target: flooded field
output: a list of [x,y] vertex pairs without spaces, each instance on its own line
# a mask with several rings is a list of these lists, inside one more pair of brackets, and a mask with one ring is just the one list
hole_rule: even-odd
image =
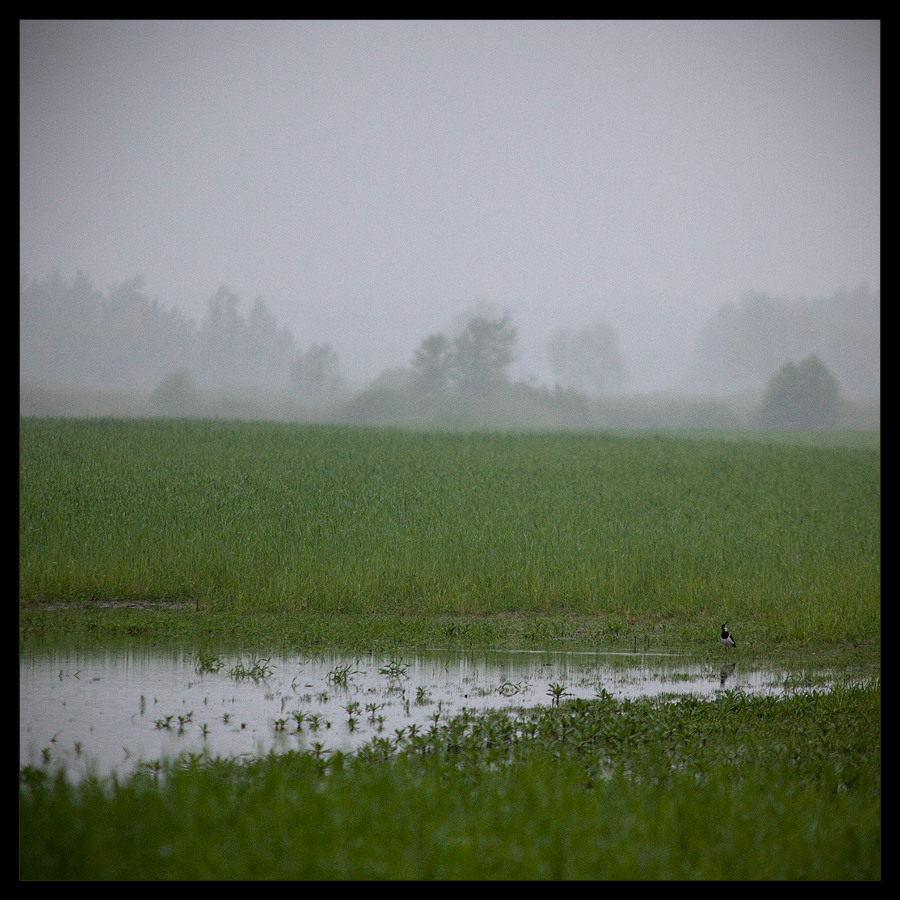
[[230,756],[266,754],[271,750],[310,749],[351,751],[376,737],[395,737],[416,728],[422,732],[464,710],[546,705],[573,697],[593,698],[604,690],[618,698],[649,696],[710,695],[735,688],[753,694],[777,694],[789,690],[827,689],[838,673],[762,670],[747,667],[732,655],[707,663],[688,662],[676,654],[655,653],[435,651],[397,656],[296,655],[265,658],[132,651],[25,652],[20,655],[20,764],[56,769],[64,766],[72,775],[126,773],[157,760],[191,754]]

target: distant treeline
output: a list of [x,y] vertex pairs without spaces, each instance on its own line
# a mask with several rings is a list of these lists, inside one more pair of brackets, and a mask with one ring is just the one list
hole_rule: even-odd
[[224,286],[209,300],[206,313],[199,324],[145,294],[141,278],[113,287],[105,297],[84,274],[78,273],[69,285],[57,274],[43,281],[23,281],[20,288],[20,374],[23,382],[39,385],[69,385],[117,390],[150,389],[168,374],[185,369],[202,386],[286,387],[299,357],[291,333],[277,322],[261,298],[256,301],[246,319],[238,312],[239,297]]
[[[180,415],[458,425],[535,424],[541,427],[691,426],[734,427],[759,421],[753,406],[780,368],[814,354],[833,377],[843,400],[862,399],[876,404],[880,393],[879,302],[866,285],[817,302],[747,295],[739,305],[725,304],[703,329],[689,386],[696,395],[721,399],[609,397],[608,392],[627,383],[627,368],[611,326],[599,322],[576,331],[560,327],[547,342],[547,355],[558,383],[553,387],[511,382],[510,372],[518,335],[507,312],[501,318],[474,307],[455,333],[425,336],[406,364],[387,370],[354,395],[346,388],[337,354],[330,345],[312,345],[301,352],[288,328],[281,326],[260,298],[244,317],[239,296],[223,285],[211,298],[199,323],[147,296],[138,278],[101,293],[82,272],[68,284],[57,274],[41,281],[23,279],[20,286],[20,410],[26,415],[58,414],[62,406],[71,414]],[[834,420],[851,428],[872,420],[871,406],[862,418],[844,401]]]

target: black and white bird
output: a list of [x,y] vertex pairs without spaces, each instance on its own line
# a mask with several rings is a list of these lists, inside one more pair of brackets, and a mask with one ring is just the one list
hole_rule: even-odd
[[726,648],[726,654],[729,647],[736,647],[736,644],[732,636],[727,629],[726,624],[722,624],[721,638],[720,638],[722,645]]

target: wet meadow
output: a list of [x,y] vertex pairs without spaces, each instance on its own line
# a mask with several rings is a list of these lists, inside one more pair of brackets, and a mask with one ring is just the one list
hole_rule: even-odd
[[[426,652],[664,652],[718,673],[724,654],[740,670],[830,668],[838,677],[771,695],[747,690],[738,679],[708,693],[619,696],[598,682],[578,695],[556,671],[534,696],[442,710],[431,721],[376,730],[348,750],[307,731],[315,700],[273,713],[272,722],[306,727],[307,738],[255,755],[192,753],[119,775],[79,778],[42,764],[20,765],[20,877],[46,878],[880,878],[880,444],[878,435],[665,434],[454,432],[248,422],[20,419],[19,566],[20,660],[69,649],[175,647],[193,660],[268,660],[275,654],[348,654],[351,685],[355,658],[378,659],[373,669]],[[367,723],[366,697],[347,696],[343,716]],[[729,653],[717,641],[724,621],[739,642]]]

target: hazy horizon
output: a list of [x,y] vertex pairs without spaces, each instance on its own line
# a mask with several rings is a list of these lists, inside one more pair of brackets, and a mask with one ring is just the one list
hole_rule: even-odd
[[147,294],[199,321],[211,296],[225,284],[249,307],[258,296],[301,346],[330,343],[349,381],[358,385],[410,360],[417,344],[480,300],[510,312],[519,336],[517,377],[549,381],[545,347],[554,330],[605,321],[614,328],[636,390],[661,390],[682,385],[702,326],[726,303],[737,303],[746,292],[815,300],[864,283],[880,294],[880,22],[46,22],[20,23],[20,276],[86,273],[102,291],[142,274]]

